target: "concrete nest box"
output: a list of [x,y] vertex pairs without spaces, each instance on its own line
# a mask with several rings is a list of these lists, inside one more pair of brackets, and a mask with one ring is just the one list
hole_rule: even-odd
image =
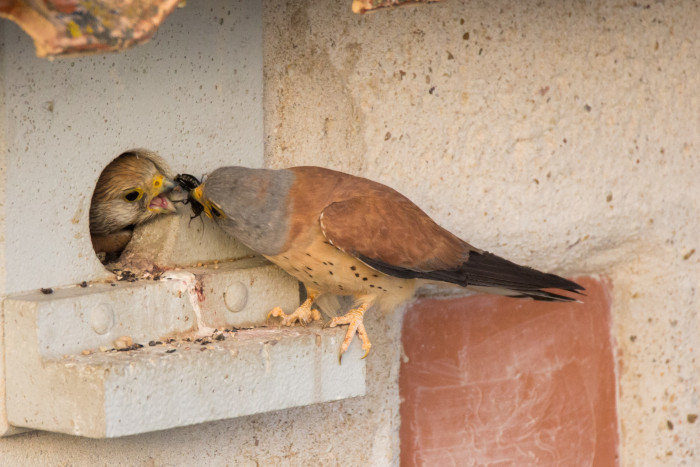
[[[114,437],[361,395],[365,392],[365,368],[359,348],[339,367],[336,354],[342,330],[264,328],[266,312],[276,305],[290,312],[299,304],[298,283],[221,232],[207,218],[190,221],[191,207],[177,203],[177,213],[155,217],[135,227],[131,240],[118,259],[158,266],[145,280],[122,269],[115,273],[105,268],[93,249],[90,228],[90,207],[102,170],[129,148],[145,147],[161,155],[173,173],[204,174],[222,165],[263,166],[262,51],[262,5],[252,0],[232,5],[224,0],[185,8],[163,25],[150,43],[117,54],[48,61],[35,58],[33,42],[11,22],[0,23],[0,89],[0,199],[0,342],[5,358],[0,360],[0,435],[10,435],[21,429],[39,429],[92,437]],[[25,12],[26,6],[0,0],[0,10],[5,17]],[[148,11],[160,18],[176,3],[162,2]],[[60,4],[78,11],[81,3]]]

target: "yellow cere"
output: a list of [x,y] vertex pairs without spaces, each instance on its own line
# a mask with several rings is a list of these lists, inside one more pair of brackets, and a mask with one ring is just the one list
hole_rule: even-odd
[[203,200],[203,194],[202,185],[200,185],[191,192],[194,199],[202,205],[204,212],[207,216],[207,217],[212,218],[212,215],[208,203]]
[[163,185],[163,179],[164,179],[163,175],[158,175],[153,178],[153,182],[152,182],[154,190],[157,194]]
[[203,193],[202,186],[200,185],[192,191],[192,195],[194,199],[198,201],[200,204],[204,205],[203,197]]
[[224,217],[223,212],[215,207],[214,207],[212,202],[208,200],[204,200],[202,185],[200,185],[191,192],[193,198],[202,205],[204,212],[209,218],[213,218],[212,211],[216,214],[216,217],[220,218]]

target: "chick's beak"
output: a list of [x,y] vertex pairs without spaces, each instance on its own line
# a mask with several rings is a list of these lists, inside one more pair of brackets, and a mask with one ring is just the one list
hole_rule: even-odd
[[172,190],[176,185],[174,181],[166,177],[161,174],[158,174],[153,177],[152,182],[152,188],[154,196],[162,193],[166,193]]
[[160,174],[155,175],[153,178],[151,184],[151,198],[149,202],[148,209],[153,212],[160,213],[171,213],[177,211],[174,205],[166,195],[168,193],[175,187],[175,182]]

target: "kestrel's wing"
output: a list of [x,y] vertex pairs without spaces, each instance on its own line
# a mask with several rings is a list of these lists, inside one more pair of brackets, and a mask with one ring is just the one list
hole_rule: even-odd
[[437,224],[425,213],[408,199],[397,193],[391,192],[385,196],[377,195],[357,197],[331,204],[324,209],[319,219],[322,231],[327,240],[333,245],[385,274],[405,278],[419,278],[453,283],[463,286],[496,288],[506,290],[509,296],[526,296],[541,300],[574,300],[568,297],[542,290],[548,288],[557,288],[578,293],[583,288],[576,283],[552,274],[547,274],[525,266],[521,266],[492,254],[474,248]]
[[386,196],[364,196],[333,203],[326,207],[319,218],[323,234],[334,246],[368,263],[383,263],[388,268],[395,268],[397,273],[401,270],[423,272],[457,268],[467,259],[469,250],[467,244],[437,224],[414,204],[405,198],[390,193]]

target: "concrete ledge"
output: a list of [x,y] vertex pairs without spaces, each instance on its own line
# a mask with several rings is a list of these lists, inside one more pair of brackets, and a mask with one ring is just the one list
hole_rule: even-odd
[[96,438],[108,438],[129,435],[363,395],[365,391],[365,367],[360,346],[355,342],[339,366],[337,353],[344,334],[342,329],[325,330],[315,327],[284,329],[260,328],[226,334],[226,340],[206,345],[182,341],[124,352],[100,352],[85,356],[69,356],[56,361],[28,361],[25,354],[20,365],[8,364],[8,420],[13,425]]
[[[265,314],[276,302],[290,313],[298,304],[298,284],[274,267],[253,259],[221,266],[219,270],[200,268],[193,273],[182,271],[172,274],[171,280],[127,282],[58,289],[48,296],[38,292],[4,300],[7,421],[13,426],[99,438],[117,437],[364,395],[365,391],[365,365],[359,344],[353,343],[340,366],[337,354],[346,329],[321,329],[320,324],[303,328],[260,327],[236,331],[236,321],[263,324]],[[123,351],[113,349],[115,339],[125,334],[142,346]],[[211,325],[229,329],[214,332]]]

